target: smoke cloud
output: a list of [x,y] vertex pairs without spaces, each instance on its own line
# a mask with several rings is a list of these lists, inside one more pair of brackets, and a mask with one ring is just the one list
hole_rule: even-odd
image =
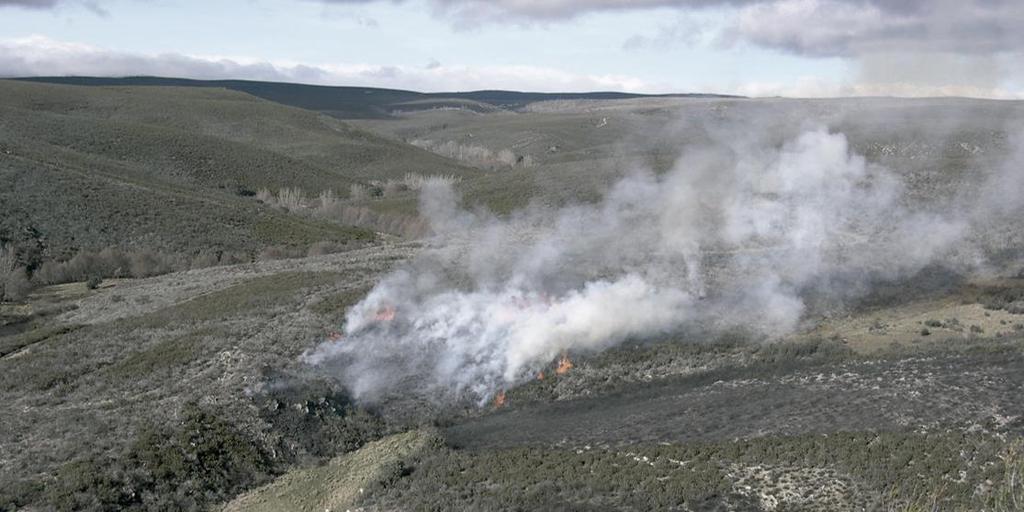
[[455,191],[443,185],[424,189],[420,206],[438,235],[419,256],[381,281],[364,300],[348,312],[343,340],[323,344],[305,356],[308,362],[333,368],[357,397],[372,400],[393,391],[436,397],[487,399],[497,391],[531,377],[564,352],[597,352],[627,340],[636,340],[685,329],[745,329],[771,338],[793,332],[808,315],[808,296],[845,298],[864,291],[870,282],[908,277],[940,259],[946,265],[974,266],[980,259],[964,242],[977,211],[955,200],[938,209],[908,205],[905,185],[895,173],[852,152],[845,135],[811,127],[781,145],[768,143],[761,137],[720,137],[723,142],[685,152],[673,169],[660,175],[639,169],[613,184],[600,202],[555,209],[532,207],[500,219],[486,212],[461,209]]

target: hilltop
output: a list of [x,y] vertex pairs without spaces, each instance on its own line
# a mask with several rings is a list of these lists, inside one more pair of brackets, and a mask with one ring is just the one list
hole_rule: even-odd
[[711,94],[642,94],[614,92],[546,93],[494,90],[426,93],[405,90],[367,87],[330,86],[242,80],[201,80],[144,76],[115,78],[97,77],[32,77],[20,79],[27,81],[75,85],[110,86],[165,86],[221,88],[238,91],[286,105],[323,112],[341,118],[387,118],[398,112],[438,108],[463,108],[470,110],[518,109],[535,102],[558,100],[599,100],[657,98],[726,98],[735,96]]

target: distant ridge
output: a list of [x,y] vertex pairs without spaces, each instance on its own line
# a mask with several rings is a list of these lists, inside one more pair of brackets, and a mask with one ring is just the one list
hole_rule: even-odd
[[71,85],[96,86],[161,86],[226,88],[290,106],[322,112],[340,118],[358,119],[391,117],[394,111],[448,106],[470,108],[465,102],[477,102],[503,109],[517,109],[534,102],[552,100],[606,100],[663,97],[696,98],[739,98],[731,95],[678,93],[672,94],[643,94],[616,92],[547,93],[495,90],[425,93],[406,90],[366,87],[330,86],[243,80],[196,80],[192,79],[141,76],[116,78],[94,77],[24,77],[16,80]]

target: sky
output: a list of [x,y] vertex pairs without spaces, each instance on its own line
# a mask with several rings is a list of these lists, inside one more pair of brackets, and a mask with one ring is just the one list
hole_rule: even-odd
[[197,78],[232,78],[441,91],[492,89],[548,91],[706,92],[764,96],[815,97],[880,95],[1024,98],[1024,0],[275,0],[0,0],[0,76],[73,75],[106,76],[147,75]]

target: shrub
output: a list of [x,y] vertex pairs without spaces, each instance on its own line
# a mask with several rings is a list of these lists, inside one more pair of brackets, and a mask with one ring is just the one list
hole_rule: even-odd
[[69,278],[74,281],[83,281],[88,279],[89,275],[96,273],[103,273],[102,265],[96,254],[85,251],[77,253],[66,265],[66,273]]
[[46,488],[46,498],[50,506],[59,510],[113,510],[136,509],[161,510],[188,510],[205,509],[265,480],[271,472],[270,458],[257,445],[229,423],[192,403],[183,408],[180,422],[172,427],[150,424],[143,427],[125,455],[119,458],[105,457],[75,461],[61,467],[54,482]]
[[389,181],[385,182],[382,188],[382,193],[384,197],[392,197],[401,193],[409,190],[407,186],[406,187],[404,183],[392,180],[387,180]]
[[190,268],[195,269],[207,268],[215,266],[219,263],[220,259],[217,253],[212,251],[203,251],[192,258]]
[[32,284],[29,280],[25,267],[20,267],[0,274],[0,300],[7,301],[20,301],[27,297],[32,288]]
[[235,264],[248,263],[252,261],[252,259],[250,255],[243,252],[226,251],[221,253],[219,259],[219,264],[224,265],[231,265]]
[[258,255],[258,259],[264,261],[268,261],[285,259],[298,258],[303,256],[303,252],[299,249],[285,246],[271,246],[263,249]]
[[126,253],[118,249],[112,247],[108,247],[99,252],[98,257],[106,272],[102,274],[107,277],[127,277],[130,267],[130,258]]
[[37,283],[44,284],[56,284],[71,281],[67,274],[66,267],[62,264],[58,262],[50,260],[43,263],[41,267],[34,273],[33,278]]
[[173,271],[173,265],[170,257],[147,250],[131,254],[129,266],[132,277],[148,277]]
[[[33,281],[38,284],[57,284],[78,281],[87,281],[94,277],[100,278],[129,277],[147,277],[190,268],[189,259],[183,255],[173,255],[146,250],[133,253],[128,253],[116,248],[108,247],[97,253],[89,251],[81,251],[67,262],[49,261],[43,262],[32,276]],[[198,257],[193,259],[191,265],[204,264],[216,264],[217,260],[216,253],[201,254],[202,259],[197,262]]]
[[102,278],[99,276],[94,274],[87,279],[86,283],[86,287],[91,290],[95,290],[102,282]]

